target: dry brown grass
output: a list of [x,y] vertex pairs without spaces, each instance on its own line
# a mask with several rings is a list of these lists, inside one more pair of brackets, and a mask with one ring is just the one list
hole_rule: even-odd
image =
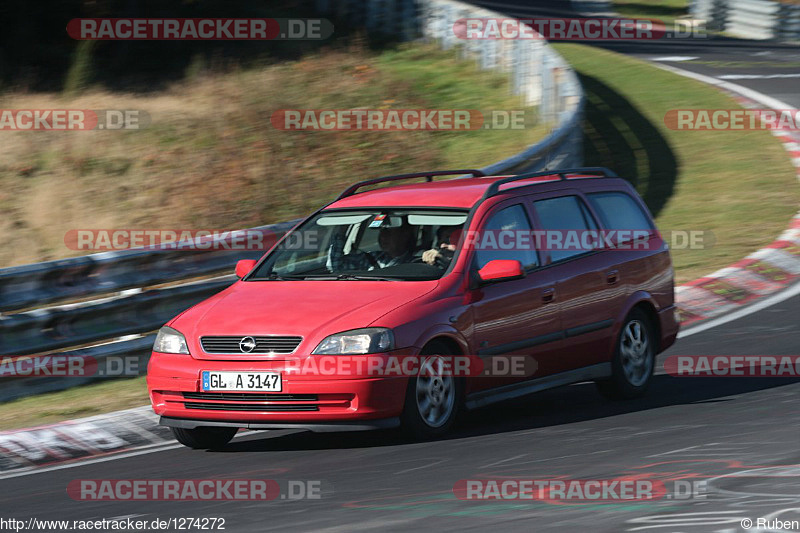
[[[221,75],[207,75],[175,84],[164,92],[146,96],[94,90],[70,100],[56,94],[1,94],[1,108],[143,109],[152,117],[150,127],[137,131],[41,132],[0,132],[0,267],[78,255],[64,245],[64,233],[75,228],[239,228],[286,220],[307,214],[353,181],[384,174],[447,166],[457,161],[459,167],[484,165],[523,149],[542,133],[537,131],[513,132],[283,132],[272,127],[269,120],[273,110],[285,108],[437,108],[517,108],[516,98],[510,96],[505,76],[475,76],[475,65],[454,60],[453,54],[415,46],[378,55],[353,46],[350,50],[329,51],[295,62]],[[441,86],[437,89],[405,78],[409,64],[418,62],[425,71],[421,77]],[[469,77],[471,84],[458,83]]]

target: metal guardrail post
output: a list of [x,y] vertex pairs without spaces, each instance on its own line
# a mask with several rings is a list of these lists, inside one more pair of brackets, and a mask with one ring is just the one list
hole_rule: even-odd
[[778,25],[776,33],[777,38],[785,40],[800,40],[800,4],[780,3],[779,10],[777,15],[778,21]]
[[400,0],[399,14],[400,24],[401,25],[400,34],[404,41],[410,41],[419,37],[420,31],[420,18],[418,3],[414,0]]
[[692,0],[690,12],[696,18],[705,20],[707,29],[715,31],[723,31],[735,36],[750,39],[765,40],[770,39],[793,40],[800,40],[800,5],[789,1],[769,0]]
[[773,0],[728,0],[728,10],[725,22],[725,31],[733,35],[751,39],[771,39],[776,37],[779,23],[778,15],[780,4]]

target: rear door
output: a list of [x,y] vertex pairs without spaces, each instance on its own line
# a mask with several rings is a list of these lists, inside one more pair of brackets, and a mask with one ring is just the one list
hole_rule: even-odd
[[612,343],[610,338],[613,322],[624,299],[624,292],[620,285],[621,274],[612,253],[594,245],[599,235],[599,227],[595,215],[589,208],[585,199],[578,190],[568,189],[536,197],[533,202],[536,224],[543,232],[541,242],[545,244],[549,258],[546,267],[554,274],[564,340],[564,349],[558,358],[562,371],[584,367],[608,360]]
[[[586,197],[609,240],[615,244],[616,248],[606,253],[614,260],[611,269],[618,272],[618,289],[627,297],[639,291],[655,292],[654,288],[664,285],[664,263],[669,261],[665,256],[663,243],[649,215],[645,211],[638,200],[626,192],[618,190],[587,192]],[[673,289],[669,285],[669,293]]]

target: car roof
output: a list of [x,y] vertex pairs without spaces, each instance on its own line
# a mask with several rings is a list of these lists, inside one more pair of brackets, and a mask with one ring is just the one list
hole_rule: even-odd
[[[461,178],[437,181],[397,185],[360,192],[340,199],[327,206],[326,209],[360,208],[369,207],[440,207],[468,209],[473,207],[484,195],[492,183],[511,176],[496,176]],[[563,187],[567,183],[572,186],[581,181],[575,178],[591,178],[592,183],[604,182],[608,183],[622,181],[618,178],[606,178],[589,175],[572,175],[568,180],[562,180],[556,174],[521,179],[501,186],[500,193],[535,183],[552,184],[541,190],[543,192]],[[526,193],[531,192],[529,188]]]

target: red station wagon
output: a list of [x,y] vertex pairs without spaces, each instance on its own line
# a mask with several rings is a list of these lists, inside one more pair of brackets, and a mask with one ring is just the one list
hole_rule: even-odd
[[[503,176],[487,176],[476,170],[437,171],[379,178],[357,183],[290,231],[260,261],[244,260],[236,265],[237,283],[179,315],[158,332],[146,377],[153,408],[182,444],[195,448],[218,448],[229,442],[239,428],[264,429],[291,428],[330,431],[402,427],[418,438],[438,437],[452,427],[458,412],[576,382],[595,381],[601,393],[611,397],[632,398],[644,393],[652,377],[656,355],[673,344],[679,328],[670,255],[644,203],[629,183],[604,168],[582,168]],[[434,181],[434,176],[466,176],[472,177]],[[489,372],[490,368],[516,368],[518,372]],[[413,178],[425,178],[425,182],[395,183]]]

